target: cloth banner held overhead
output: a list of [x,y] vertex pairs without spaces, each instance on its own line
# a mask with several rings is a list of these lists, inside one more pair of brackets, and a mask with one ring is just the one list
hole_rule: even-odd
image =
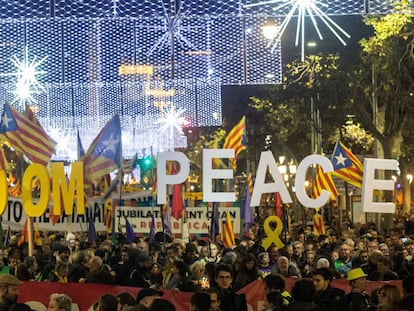
[[[91,284],[47,282],[25,282],[19,288],[19,293],[18,302],[27,303],[32,306],[37,306],[36,310],[46,310],[51,294],[56,292],[69,295],[72,299],[72,310],[88,311],[93,309],[93,304],[104,294],[111,294],[116,295],[123,292],[129,292],[134,298],[141,289],[133,287],[115,286],[100,284]],[[237,292],[242,293],[246,295],[246,299],[249,306],[249,310],[258,311],[263,310],[263,306],[265,293],[264,288],[263,281],[257,280]],[[190,299],[193,293],[167,290],[163,290],[163,298],[168,300],[174,304],[177,310],[190,310]],[[381,282],[368,282],[367,292],[370,293],[376,288],[378,288],[385,284],[392,284],[397,286],[402,294],[402,281]],[[332,280],[332,286],[342,289],[346,292],[350,291],[349,282],[345,280]],[[286,278],[286,289],[290,292],[297,279],[295,278]],[[35,297],[32,293],[36,293]]]

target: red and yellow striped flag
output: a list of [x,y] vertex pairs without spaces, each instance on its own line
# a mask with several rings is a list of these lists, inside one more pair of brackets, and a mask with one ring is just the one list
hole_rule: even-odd
[[32,162],[41,164],[45,166],[48,164],[53,153],[55,153],[55,147],[56,143],[49,137],[43,128],[34,116],[33,113],[27,112],[28,116],[26,116],[16,110],[8,104],[4,104],[4,108],[2,121],[0,125],[0,134],[3,134],[13,148],[25,154]]
[[226,217],[226,221],[223,225],[223,238],[222,236],[224,246],[227,248],[229,248],[235,245],[235,239],[232,221],[231,222],[230,214],[228,211]]
[[223,147],[225,149],[234,149],[235,151],[235,158],[229,160],[233,169],[236,169],[236,163],[237,157],[241,152],[247,148],[246,138],[245,121],[245,116],[242,117],[242,118],[236,126],[230,131],[225,140]]
[[322,169],[320,165],[318,165],[317,168],[317,172],[316,174],[314,186],[312,190],[312,197],[315,198],[319,197],[322,191],[322,190],[326,190],[330,192],[331,194],[330,196],[331,200],[335,200],[338,195],[338,192],[330,174],[328,173],[325,174]]
[[314,235],[317,236],[327,233],[326,232],[323,217],[323,216],[319,214],[318,209],[319,211],[319,208],[315,210],[315,213],[313,217],[313,227]]
[[107,228],[108,233],[109,232],[112,232],[113,216],[113,209],[112,205],[114,202],[115,201],[110,198],[109,198],[105,200],[104,207],[104,224]]
[[24,227],[17,241],[17,245],[20,246],[22,243],[27,242],[28,242],[29,238],[29,228],[28,230],[29,225],[28,222],[31,221],[30,217],[27,217]]

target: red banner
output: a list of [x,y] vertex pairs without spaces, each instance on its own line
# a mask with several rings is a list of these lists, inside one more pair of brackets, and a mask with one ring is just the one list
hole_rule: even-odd
[[[19,302],[29,302],[33,309],[38,310],[46,310],[51,293],[55,293],[66,294],[72,298],[73,303],[72,310],[77,310],[84,311],[91,310],[93,305],[102,295],[107,293],[116,295],[123,292],[130,292],[135,298],[140,288],[105,285],[99,284],[58,283],[46,282],[25,282],[19,289]],[[264,297],[264,286],[262,281],[258,280],[241,289],[238,293],[244,293],[251,310],[257,311],[262,309]],[[193,293],[165,290],[163,290],[164,294],[163,297],[173,303],[176,307],[176,311],[186,311],[190,310],[190,298]],[[398,286],[402,294],[402,281],[391,281],[389,282],[368,282],[368,292],[371,293],[373,289],[377,288],[386,283]],[[334,280],[331,284],[335,287],[340,288],[346,292],[350,291],[349,282],[345,280]],[[286,289],[290,291],[292,287],[297,279],[293,278],[286,278]]]
[[[42,310],[46,310],[49,302],[50,295],[53,293],[66,294],[72,298],[72,310],[78,310],[82,311],[93,310],[92,307],[95,302],[99,300],[102,295],[107,293],[115,295],[125,292],[131,293],[133,297],[136,297],[140,289],[140,288],[117,286],[98,284],[63,283],[53,282],[24,282],[24,284],[19,287],[19,297],[18,301],[27,303],[32,306],[36,306],[35,310]],[[177,311],[181,310],[186,311],[190,310],[190,301],[191,293],[175,291],[163,290],[164,293],[162,298],[164,298],[172,302],[176,307]],[[42,309],[42,305],[45,307]]]
[[[259,310],[263,310],[264,296],[264,285],[262,281],[258,280],[249,284],[237,293],[243,293],[246,295],[246,299],[251,308],[250,310],[258,311]],[[392,284],[397,286],[400,290],[401,294],[403,293],[402,285],[402,281],[391,281],[387,282],[367,282],[367,291],[369,294],[376,288],[378,288],[385,284]],[[350,290],[349,281],[342,279],[332,280],[332,286],[344,290],[347,294]],[[286,288],[290,293],[294,284],[298,278],[286,278]]]

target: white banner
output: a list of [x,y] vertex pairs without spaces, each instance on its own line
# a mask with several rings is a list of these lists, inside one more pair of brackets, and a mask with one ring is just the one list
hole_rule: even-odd
[[[128,219],[135,233],[148,234],[150,230],[152,211],[154,212],[156,232],[162,231],[162,221],[160,208],[125,206],[116,206],[115,229],[120,228],[125,233],[125,216]],[[86,206],[84,215],[77,215],[75,208],[71,216],[62,215],[57,223],[53,226],[52,221],[49,217],[50,205],[49,209],[40,217],[33,218],[34,224],[39,227],[39,231],[61,231],[82,232],[87,231],[89,220],[89,208]],[[27,217],[22,205],[22,200],[18,198],[9,198],[8,205],[4,213],[1,217],[2,226],[5,231],[10,225],[10,229],[14,231],[22,231]],[[210,223],[212,212],[212,208],[202,207],[186,207],[189,232],[191,234],[207,234]],[[104,223],[104,204],[100,198],[88,198],[88,204],[94,208],[94,223],[97,231],[106,231],[107,229]],[[220,231],[222,230],[221,226],[226,218],[226,213],[230,213],[233,224],[235,234],[240,233],[240,208],[230,207],[219,207],[219,215]],[[181,233],[181,221],[171,217],[171,228],[173,234]]]
[[[46,212],[40,217],[34,217],[33,219],[34,225],[39,227],[39,231],[61,231],[80,232],[87,231],[89,220],[89,208],[85,207],[85,215],[76,215],[76,208],[71,216],[62,215],[56,224],[54,226],[49,216],[50,212],[51,202]],[[9,198],[7,207],[1,218],[2,226],[5,231],[10,225],[10,229],[14,231],[20,231],[23,229],[27,216],[23,209],[22,200],[19,198]],[[104,223],[104,203],[98,198],[90,198],[88,201],[89,205],[94,207],[94,220],[96,231],[106,231],[107,229]]]
[[[123,231],[125,230],[125,218],[127,218],[135,233],[149,234],[150,230],[152,213],[152,207],[139,207],[123,206],[116,209],[116,228],[118,228],[118,224],[120,224]],[[195,234],[208,234],[212,212],[212,208],[202,207],[186,207],[187,217],[187,222],[190,235]],[[222,229],[221,226],[226,219],[226,213],[229,213],[233,223],[234,233],[236,234],[240,233],[240,208],[230,207],[219,207],[219,215],[220,233]],[[155,220],[155,226],[156,232],[162,231],[162,225],[161,212],[159,207],[155,207],[153,211]],[[182,221],[171,217],[171,229],[173,234],[182,233],[181,229]]]

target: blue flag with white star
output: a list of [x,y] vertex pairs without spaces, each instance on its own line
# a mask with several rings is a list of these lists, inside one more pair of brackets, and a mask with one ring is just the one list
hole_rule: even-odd
[[335,146],[331,161],[335,170],[332,174],[357,187],[360,188],[362,187],[363,171],[363,165],[359,159],[347,148],[340,142],[337,142],[336,146]]
[[117,168],[121,168],[121,135],[120,120],[118,115],[115,115],[105,126],[92,143],[83,159],[84,164],[85,176],[90,180],[98,178],[111,172]]

